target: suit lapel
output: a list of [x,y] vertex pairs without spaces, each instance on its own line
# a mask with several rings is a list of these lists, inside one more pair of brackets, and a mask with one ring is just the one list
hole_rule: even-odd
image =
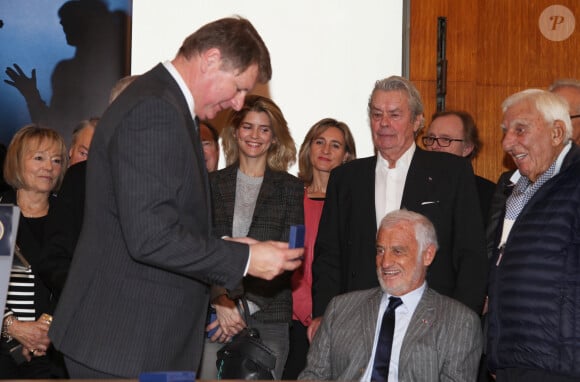
[[[197,171],[200,179],[202,179],[204,183],[203,191],[207,206],[211,206],[211,200],[209,190],[210,189],[208,175],[205,165],[205,160],[201,144],[201,139],[199,135],[199,131],[193,118],[192,113],[189,107],[181,89],[176,81],[165,67],[161,64],[159,64],[151,71],[163,78],[169,85],[168,87],[173,95],[177,106],[180,108],[185,122],[185,127],[192,143],[193,149],[193,153],[196,159],[197,167]],[[212,227],[211,209],[208,208],[208,212],[207,216],[208,222],[208,227]]]
[[[368,297],[368,303],[362,304],[362,308],[360,311],[361,334],[363,339],[363,353],[360,358],[369,362],[372,352],[376,327],[378,321],[377,316],[378,318],[379,309],[383,292],[380,288],[376,288],[376,292]],[[365,365],[362,367],[366,367],[366,363]]]
[[405,182],[402,199],[401,207],[413,211],[417,211],[419,207],[418,203],[422,201],[426,201],[427,195],[432,195],[431,189],[434,180],[434,176],[431,172],[428,160],[425,156],[425,151],[417,147],[416,147]]
[[424,292],[422,298],[417,306],[409,324],[407,331],[405,334],[400,352],[399,366],[399,370],[405,370],[411,362],[411,356],[413,353],[413,347],[418,343],[420,339],[425,337],[427,332],[431,327],[433,325],[436,318],[436,311],[433,298],[433,292],[427,287]]
[[357,187],[356,191],[350,196],[354,199],[362,200],[366,205],[367,216],[369,216],[369,222],[373,222],[372,224],[375,228],[375,232],[377,231],[376,218],[375,192],[376,172],[376,168],[377,156],[369,158],[367,165],[363,167],[361,172],[358,175],[360,180],[354,183]]

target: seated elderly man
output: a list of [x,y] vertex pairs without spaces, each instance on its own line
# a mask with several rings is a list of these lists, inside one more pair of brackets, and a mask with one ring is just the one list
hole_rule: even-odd
[[434,225],[421,214],[404,210],[396,210],[386,215],[381,222],[376,241],[376,268],[380,287],[336,296],[330,303],[308,353],[307,366],[297,379],[318,380],[409,381],[475,381],[482,348],[482,336],[479,318],[473,311],[455,300],[439,294],[427,286],[425,279],[428,267],[434,259],[438,245]]
[[494,244],[490,268],[487,355],[489,367],[498,382],[573,381],[580,381],[580,228],[580,149],[571,139],[573,131],[568,105],[562,97],[544,90],[528,89],[510,96],[502,103],[503,119],[501,126],[504,133],[502,148],[515,161],[517,171],[503,174],[498,183],[499,191],[496,195],[503,196],[503,203],[493,215],[489,227],[495,227],[495,234],[489,238]]

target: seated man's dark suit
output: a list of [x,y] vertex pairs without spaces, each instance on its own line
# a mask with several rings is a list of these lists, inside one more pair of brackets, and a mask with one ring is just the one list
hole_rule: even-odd
[[[427,280],[430,287],[442,294],[452,297],[468,306],[478,313],[482,310],[485,294],[487,266],[483,225],[472,167],[467,159],[440,152],[427,152],[417,147],[408,172],[403,193],[401,208],[420,213],[428,217],[435,227],[439,243],[439,250],[428,271]],[[342,293],[378,286],[375,261],[376,251],[375,173],[376,156],[351,161],[337,168],[331,174],[316,243],[313,267],[313,317],[321,316],[331,298]]]

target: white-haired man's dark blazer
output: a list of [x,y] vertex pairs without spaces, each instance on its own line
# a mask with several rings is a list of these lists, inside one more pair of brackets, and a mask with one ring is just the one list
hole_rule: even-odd
[[[482,350],[482,334],[480,320],[474,312],[459,302],[442,295],[427,287],[412,317],[402,343],[399,362],[399,381],[475,381]],[[298,380],[360,380],[363,376],[372,353],[379,308],[383,292],[379,287],[367,290],[353,292],[335,297],[329,305],[308,353],[307,366],[299,376]]]

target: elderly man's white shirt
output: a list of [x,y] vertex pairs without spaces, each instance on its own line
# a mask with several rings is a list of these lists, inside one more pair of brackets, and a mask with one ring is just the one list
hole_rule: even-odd
[[378,228],[383,217],[388,213],[395,210],[400,209],[406,179],[411,162],[416,149],[414,142],[401,157],[397,161],[394,168],[390,168],[388,163],[379,152],[377,155],[377,161],[375,171],[375,203],[377,227]]

